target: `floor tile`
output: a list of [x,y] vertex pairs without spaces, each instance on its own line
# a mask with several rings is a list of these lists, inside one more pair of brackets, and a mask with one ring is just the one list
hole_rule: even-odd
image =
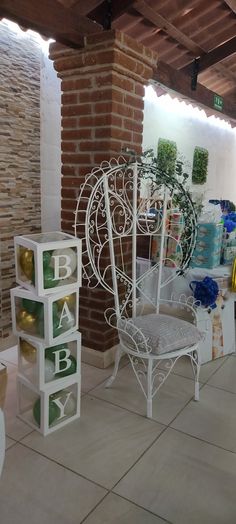
[[3,359],[5,361],[18,365],[18,347],[16,346],[10,348],[0,352],[0,361]]
[[154,422],[128,412],[103,401],[86,396],[82,400],[81,418],[65,427],[44,438],[38,432],[34,432],[22,440],[26,445],[52,459],[93,481],[97,482],[108,488],[112,487],[133,464],[161,432],[164,427]]
[[[205,383],[224,363],[229,358],[226,356],[207,363],[201,365],[200,373],[200,377],[199,379],[201,383]],[[189,357],[181,357],[177,362],[173,369],[173,373],[183,376],[187,378],[194,380],[192,368],[191,363]]]
[[166,524],[166,521],[155,516],[141,508],[138,507],[126,500],[111,493],[106,497],[84,522],[84,524],[109,524],[113,523],[128,524]]
[[236,393],[236,361],[235,357],[229,357],[227,360],[219,370],[212,376],[208,382],[208,384],[214,386]]
[[96,367],[83,363],[81,365],[81,390],[85,393],[96,387],[99,384],[105,380],[112,374],[113,366],[105,369],[96,368]]
[[10,437],[6,437],[6,450],[10,448],[12,446],[16,444],[16,440],[15,442],[14,440],[9,438]]
[[187,433],[232,451],[236,452],[236,395],[216,388],[205,385],[200,392],[200,401],[191,403],[183,410],[171,425],[173,427]]
[[[101,369],[91,365],[81,362],[81,379],[82,381],[81,390],[83,393],[87,393],[97,386],[103,382],[112,375],[114,364],[105,369]],[[128,365],[129,361],[127,355],[123,355],[119,364],[119,370]]]
[[9,362],[1,358],[1,354],[0,357],[0,363],[4,364],[6,366],[7,370],[7,374],[9,375],[11,373],[16,373],[18,368],[16,364],[12,363]]
[[114,491],[175,524],[231,524],[235,523],[236,507],[235,489],[236,469],[236,456],[229,452],[225,451],[173,430],[167,429],[125,477],[119,483]]
[[19,440],[26,435],[32,432],[32,428],[31,428],[22,421],[17,418],[17,405],[16,398],[17,400],[16,385],[16,374],[12,373],[8,375],[6,396],[5,400],[4,409],[6,432],[7,436],[13,438],[11,439]]
[[8,524],[12,523],[23,524],[27,522],[31,524],[78,524],[105,495],[105,490],[69,471],[18,443],[7,451],[2,476],[0,482],[0,492],[1,524]]
[[[153,419],[163,424],[168,425],[179,412],[193,396],[194,392],[194,382],[188,379],[177,375],[171,374],[153,400]],[[146,400],[142,391],[138,383],[133,371],[130,366],[128,366],[120,370],[112,386],[108,388],[103,384],[93,390],[92,395],[105,400],[142,415],[146,415]]]

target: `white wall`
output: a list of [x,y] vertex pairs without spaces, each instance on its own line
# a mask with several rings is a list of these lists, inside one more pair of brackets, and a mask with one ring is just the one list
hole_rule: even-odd
[[214,122],[214,118],[207,119],[204,115],[204,112],[196,109],[193,111],[190,106],[172,99],[169,97],[164,99],[156,96],[152,87],[147,87],[145,97],[144,118],[143,149],[153,148],[156,155],[157,147],[157,142],[160,137],[174,140],[177,144],[178,149],[192,166],[193,152],[195,146],[205,147],[209,152],[208,176],[206,186],[193,186],[195,188],[205,192],[207,198],[228,199],[236,203],[236,132],[231,129],[218,127]]
[[41,127],[40,131],[41,135],[40,151],[41,169],[41,219],[42,231],[56,231],[61,229],[61,90],[60,86],[61,82],[57,77],[52,61],[48,57],[47,49],[43,49],[42,52],[41,66],[40,107]]

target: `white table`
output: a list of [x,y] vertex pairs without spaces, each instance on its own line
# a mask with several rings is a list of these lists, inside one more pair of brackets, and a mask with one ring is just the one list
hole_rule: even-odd
[[[217,307],[209,313],[207,309],[199,307],[197,310],[197,320],[199,329],[206,331],[206,336],[204,341],[201,345],[201,357],[202,363],[204,363],[226,355],[235,352],[235,328],[234,309],[235,293],[226,293],[226,288],[222,293],[222,297],[219,298]],[[194,280],[201,280],[207,276],[216,279],[228,279],[231,275],[231,266],[220,266],[214,269],[200,268],[189,268],[186,272],[184,276],[179,276],[175,278],[162,288],[161,295],[161,299],[169,299],[173,297],[177,301],[182,293],[187,297],[193,295],[189,283]],[[157,273],[145,279],[144,283],[145,295],[153,299],[156,295],[157,285]],[[143,274],[150,265],[149,260],[137,259],[137,269],[139,274]],[[163,275],[162,281],[166,281],[174,270],[164,266],[162,275]]]
[[4,402],[6,391],[7,376],[6,371],[6,367],[5,365],[0,363],[0,476],[1,476],[5,455],[5,427],[4,414],[2,409]]
[[5,455],[5,428],[4,415],[2,410],[0,407],[0,477],[1,475],[3,466]]

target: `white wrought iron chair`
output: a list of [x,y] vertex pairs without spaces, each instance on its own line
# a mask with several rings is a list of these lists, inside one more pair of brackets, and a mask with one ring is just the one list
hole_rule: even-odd
[[[147,400],[147,417],[152,418],[152,400],[180,357],[187,355],[191,360],[195,381],[194,399],[199,400],[199,379],[200,363],[198,346],[203,337],[196,326],[196,317],[192,297],[188,298],[182,296],[177,300],[164,297],[163,293],[187,266],[195,243],[196,218],[191,198],[177,179],[159,172],[155,162],[127,162],[122,158],[103,163],[88,175],[78,198],[75,216],[75,233],[78,237],[80,224],[85,224],[83,277],[87,279],[89,287],[102,286],[114,296],[114,307],[104,311],[107,323],[117,329],[119,340],[113,373],[105,386],[110,387],[117,374],[120,359],[123,353],[127,354],[139,384]],[[140,273],[137,258],[146,241],[146,270]]]

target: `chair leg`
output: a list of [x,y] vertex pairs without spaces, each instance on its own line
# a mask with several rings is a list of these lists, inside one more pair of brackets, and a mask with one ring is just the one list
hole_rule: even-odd
[[152,376],[153,360],[152,359],[148,359],[147,376],[147,418],[152,418],[152,391],[153,387]]
[[198,350],[196,350],[191,358],[191,362],[193,370],[195,382],[194,393],[194,399],[195,401],[199,401],[199,377],[200,371],[199,354]]
[[119,345],[116,350],[115,358],[115,362],[112,375],[109,377],[105,385],[106,388],[109,388],[113,383],[116,377],[118,371],[119,365],[120,360],[124,352],[120,347]]

